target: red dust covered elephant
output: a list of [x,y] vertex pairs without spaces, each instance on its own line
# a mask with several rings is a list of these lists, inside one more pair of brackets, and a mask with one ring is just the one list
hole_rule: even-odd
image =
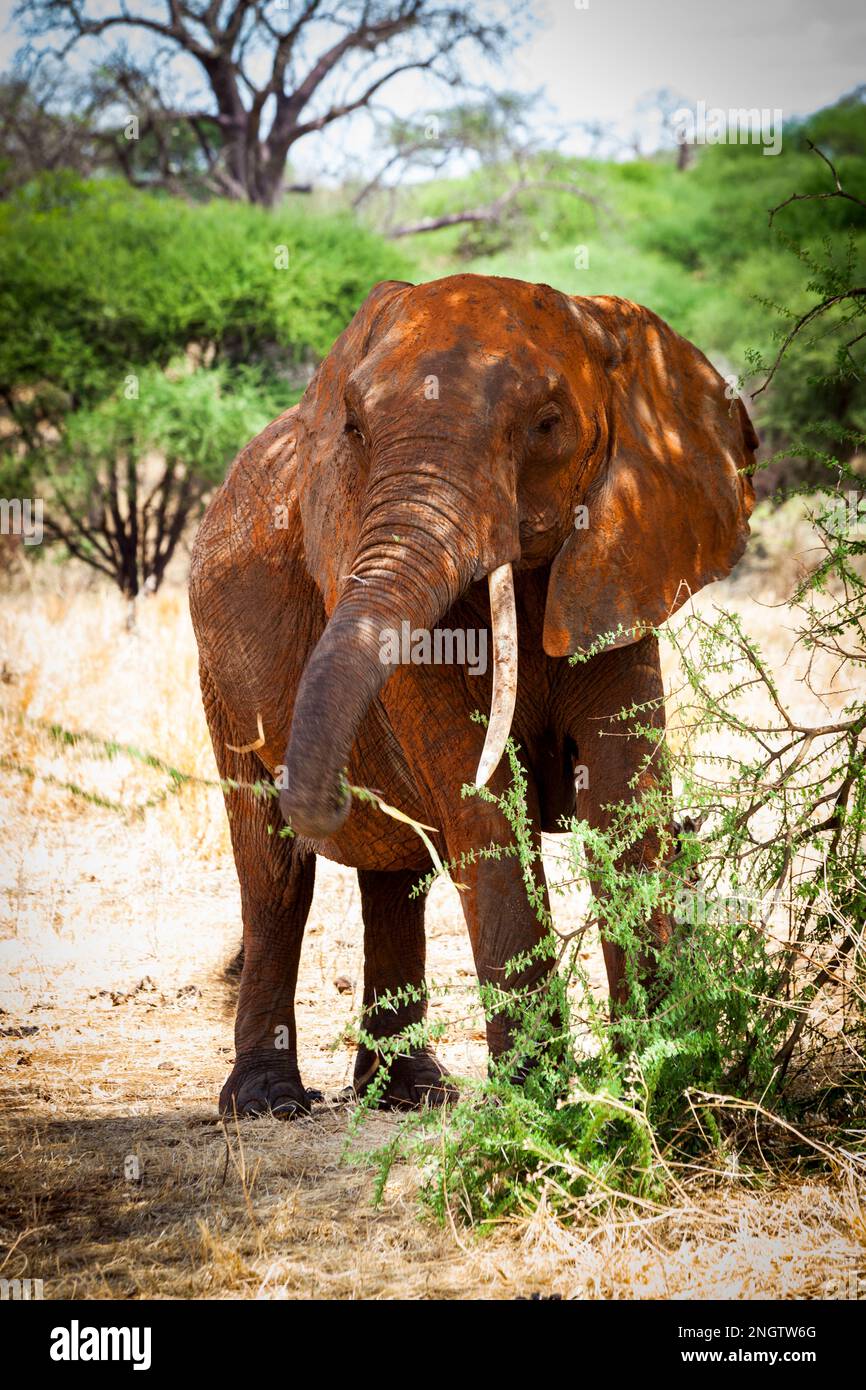
[[[424,1017],[424,899],[409,892],[431,865],[414,830],[346,792],[349,783],[377,789],[383,800],[437,830],[443,855],[461,862],[462,900],[479,979],[521,989],[539,982],[548,966],[541,959],[512,979],[505,964],[537,943],[541,932],[515,857],[481,858],[469,853],[513,837],[497,805],[460,795],[463,783],[486,782],[496,794],[509,784],[504,742],[513,735],[527,776],[529,814],[536,831],[553,830],[567,813],[604,828],[610,807],[653,782],[646,737],[600,738],[612,714],[642,704],[664,720],[657,641],[650,631],[700,587],[727,574],[745,549],[753,492],[747,474],[757,442],[746,412],[705,357],[649,310],[614,297],[571,298],[547,286],[494,277],[459,275],[417,286],[389,281],[375,287],[319,368],[300,405],[279,417],[239,455],[203,520],[192,557],[191,606],[199,648],[203,698],[221,776],[244,784],[275,776],[280,802],[242,790],[229,793],[232,841],[242,894],[244,958],[236,1025],[236,1061],[220,1097],[222,1109],[290,1116],[310,1108],[297,1058],[294,991],[317,854],[357,869],[364,922],[366,1028],[378,1039]],[[407,1049],[392,1065],[385,1103],[414,1104],[443,1098],[448,1089],[442,1066],[429,1049]],[[491,663],[407,658],[405,639],[473,633]],[[623,996],[623,955],[606,942],[605,957],[612,999]],[[377,1014],[375,1000],[408,984],[419,999]],[[610,632],[615,642],[581,665],[567,658]],[[494,1056],[509,1044],[501,1015],[487,1025]],[[354,1072],[359,1088],[375,1066],[375,1056],[361,1047]],[[651,834],[635,852],[650,865],[660,850]],[[576,764],[587,767],[587,787],[574,788]],[[471,715],[490,709],[486,731]]]

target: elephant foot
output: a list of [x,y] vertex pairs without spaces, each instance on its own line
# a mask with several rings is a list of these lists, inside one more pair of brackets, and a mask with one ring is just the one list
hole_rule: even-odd
[[220,1093],[219,1110],[221,1116],[237,1115],[246,1118],[256,1118],[269,1115],[282,1120],[288,1120],[300,1115],[308,1115],[313,1101],[322,1097],[320,1093],[306,1090],[301,1080],[296,1060],[283,1056],[271,1049],[247,1052],[238,1056],[233,1068]]
[[[417,1049],[408,1054],[399,1055],[390,1060],[387,1086],[378,1103],[380,1109],[404,1109],[442,1106],[453,1103],[458,1098],[458,1091],[442,1064],[429,1049]],[[359,1098],[363,1097],[383,1064],[379,1058],[367,1048],[360,1048],[357,1053],[353,1084],[354,1094]]]

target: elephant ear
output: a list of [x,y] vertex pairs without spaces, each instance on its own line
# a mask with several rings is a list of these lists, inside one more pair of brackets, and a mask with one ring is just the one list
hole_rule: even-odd
[[386,281],[376,284],[320,365],[307,388],[299,406],[297,444],[299,494],[307,564],[324,597],[327,613],[332,610],[343,582],[346,566],[341,541],[357,533],[360,493],[348,461],[344,431],[346,422],[344,399],[348,379],[370,351],[375,339],[387,332],[399,314],[401,296],[410,285],[406,282]]
[[600,637],[614,633],[610,646],[625,646],[665,620],[704,585],[727,575],[745,550],[755,493],[746,470],[752,469],[758,439],[740,399],[726,397],[725,382],[700,351],[645,308],[624,300],[604,297],[572,300],[570,309],[580,329],[581,351],[594,359],[607,390],[608,451],[575,510],[575,525],[552,563],[546,605],[543,643],[547,655],[562,656],[589,648]]

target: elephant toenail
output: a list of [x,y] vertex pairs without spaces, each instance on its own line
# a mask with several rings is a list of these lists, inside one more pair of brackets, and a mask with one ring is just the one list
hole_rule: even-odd
[[259,1118],[267,1114],[270,1108],[267,1101],[262,1098],[255,1098],[246,1102],[242,1108],[241,1113],[244,1118]]

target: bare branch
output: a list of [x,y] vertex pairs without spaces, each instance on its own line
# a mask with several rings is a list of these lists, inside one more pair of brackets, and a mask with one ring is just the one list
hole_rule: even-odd
[[[326,11],[322,0],[293,0],[284,28],[265,0],[199,0],[165,0],[165,13],[129,9],[125,0],[115,0],[115,8],[97,6],[96,0],[35,0],[17,10],[30,44],[25,53],[38,59],[52,54],[62,65],[73,46],[83,40],[98,42],[128,28],[164,41],[169,55],[182,52],[196,59],[209,84],[214,110],[177,110],[175,102],[164,99],[167,63],[152,58],[147,68],[151,90],[126,88],[127,99],[147,105],[159,179],[170,186],[177,147],[169,127],[182,121],[192,127],[197,147],[192,159],[202,161],[192,174],[231,196],[271,205],[280,191],[289,151],[295,142],[369,106],[382,87],[402,73],[432,69],[452,58],[455,46],[468,41],[485,52],[514,40],[504,19],[479,18],[467,0],[442,5],[433,0],[354,0]],[[141,182],[141,161],[152,158],[152,149],[123,150],[103,139],[130,182]],[[324,111],[315,108],[327,82],[343,70],[352,84],[341,100],[330,99]],[[326,20],[342,32],[316,55],[317,26]],[[367,53],[376,71],[366,74],[352,58]],[[269,131],[262,131],[263,116],[272,97],[276,103]],[[409,35],[416,46],[407,53],[405,43],[389,56],[387,50]],[[263,80],[257,76],[264,49],[270,62]],[[220,141],[204,137],[211,127],[220,129]],[[104,95],[109,94],[103,55],[101,60]],[[457,71],[452,62],[447,79],[456,81]],[[517,0],[502,0],[505,11]],[[123,89],[115,74],[115,92]],[[63,42],[53,45],[58,31]]]
[[810,150],[817,154],[829,168],[833,177],[835,186],[832,191],[813,193],[795,193],[769,211],[769,225],[772,226],[775,215],[793,202],[802,201],[826,200],[838,197],[855,203],[866,208],[866,201],[844,190],[835,166],[825,154],[810,141],[806,141]]
[[[866,297],[866,287],[856,287],[828,297],[799,317],[787,335],[766,378],[760,387],[750,394],[753,400],[768,387],[789,347],[799,333],[811,322],[825,313],[834,306],[849,300],[859,300]],[[858,337],[851,341],[856,342]]]
[[605,207],[603,203],[576,185],[561,180],[543,179],[523,179],[511,185],[504,193],[487,205],[427,218],[392,229],[387,235],[393,239],[462,224],[495,224],[522,193],[538,189],[550,189],[567,192],[597,209]]

